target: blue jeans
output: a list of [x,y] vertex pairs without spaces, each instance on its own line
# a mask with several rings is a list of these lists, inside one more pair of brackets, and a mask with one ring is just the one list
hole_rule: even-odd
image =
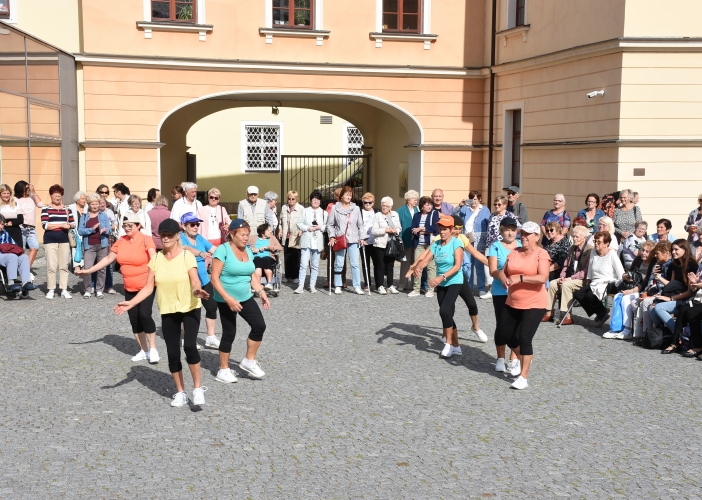
[[341,274],[345,259],[346,253],[348,250],[352,274],[352,284],[354,289],[361,287],[361,282],[359,260],[359,243],[349,243],[347,249],[335,252],[334,271],[334,286],[339,287],[342,285],[341,280]]
[[666,302],[662,302],[656,303],[654,307],[649,310],[650,317],[654,325],[659,326],[664,325],[673,333],[675,326],[675,320],[670,315],[677,312],[678,308],[675,301],[668,301]]
[[[476,276],[478,290],[482,292],[486,291],[485,267],[483,263],[476,260],[473,256],[466,252],[463,265],[464,267],[464,273],[472,290],[473,288],[473,276]],[[465,272],[466,267],[468,272]]]

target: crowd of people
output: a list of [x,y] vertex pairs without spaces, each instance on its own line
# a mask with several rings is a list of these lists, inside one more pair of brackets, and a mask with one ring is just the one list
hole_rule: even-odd
[[[324,290],[339,295],[347,288],[347,261],[351,268],[351,293],[388,295],[406,292],[408,298],[436,296],[443,335],[442,359],[462,355],[454,318],[457,299],[462,298],[468,308],[473,334],[483,343],[488,338],[480,328],[473,288],[480,299],[492,299],[495,317],[496,370],[516,376],[511,388],[526,389],[533,355],[533,339],[541,322],[558,321],[560,327],[574,324],[573,307],[577,305],[601,327],[611,315],[606,302],[611,297],[613,305],[610,329],[603,338],[634,339],[643,344],[648,332],[659,332],[663,353],[679,352],[686,357],[702,356],[702,214],[702,194],[684,226],[687,239],[674,239],[670,219],[659,219],[651,235],[638,206],[638,195],[627,189],[601,197],[593,192],[585,196],[585,206],[571,219],[564,194],[554,195],[553,208],[544,214],[540,223],[530,221],[519,187],[511,186],[493,200],[493,211],[482,205],[482,194],[475,189],[454,208],[439,188],[426,197],[410,189],[396,211],[392,197],[382,197],[377,209],[374,193],[363,193],[357,205],[352,187],[339,187],[330,201],[315,189],[302,201],[298,192],[289,191],[279,211],[277,193],[270,191],[259,198],[259,188],[250,185],[233,221],[221,201],[221,192],[214,187],[205,193],[205,205],[197,199],[197,184],[186,182],[171,189],[171,202],[156,189],[150,189],[144,201],[121,182],[109,187],[103,184],[90,194],[79,190],[67,206],[63,186],[52,185],[45,205],[31,184],[21,181],[14,186],[0,185],[0,266],[4,267],[12,291],[36,289],[31,268],[39,248],[35,224],[42,223],[48,300],[54,299],[57,287],[63,299],[72,299],[67,280],[71,272],[82,278],[83,297],[102,299],[113,290],[113,272],[122,273],[125,298],[114,307],[117,314],[127,313],[139,350],[131,361],[160,362],[152,303],[158,304],[169,366],[177,391],[171,404],[180,407],[191,401],[185,388],[180,353],[183,348],[193,381],[192,403],[204,404],[197,339],[204,306],[207,347],[219,350],[220,368],[215,380],[226,384],[238,381],[228,364],[239,314],[251,327],[245,355],[239,366],[252,378],[261,379],[265,375],[256,357],[266,326],[261,310],[271,307],[267,292],[280,283],[292,282],[294,294]],[[327,283],[318,288],[319,265],[328,261]],[[222,324],[221,340],[215,333],[218,314]]]

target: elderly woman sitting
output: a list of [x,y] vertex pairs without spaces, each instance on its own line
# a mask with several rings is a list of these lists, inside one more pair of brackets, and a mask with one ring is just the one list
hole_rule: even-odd
[[609,232],[600,232],[594,233],[594,246],[595,252],[591,253],[586,280],[581,289],[575,292],[573,296],[580,304],[588,316],[595,314],[595,321],[598,326],[602,326],[610,314],[602,302],[606,295],[618,292],[617,283],[625,272],[616,251],[610,248],[611,236]]
[[592,247],[585,245],[589,232],[587,228],[582,226],[575,226],[572,237],[574,243],[570,248],[561,270],[558,278],[551,281],[549,285],[549,293],[548,312],[543,316],[542,322],[552,321],[556,295],[560,292],[561,296],[560,303],[560,308],[562,319],[561,325],[568,325],[573,324],[572,318],[568,312],[573,301],[573,294],[583,286],[583,281],[587,275]]
[[[616,251],[620,248],[615,234],[615,227],[612,219],[606,216],[599,218],[596,232],[607,232],[610,234],[611,242],[609,243],[609,247]],[[587,242],[587,246],[594,246],[594,235],[591,235]]]
[[[36,286],[32,285],[29,260],[28,256],[24,254],[22,248],[16,243],[5,229],[5,217],[0,214],[0,266],[6,267],[7,276],[10,283],[6,287],[7,292],[17,293],[23,290],[27,291],[36,289]],[[21,280],[21,284],[13,283],[19,276]]]
[[640,253],[642,245],[646,240],[644,236],[647,230],[648,224],[644,221],[638,221],[635,226],[634,233],[629,235],[622,243],[620,247],[621,259],[622,259],[625,270],[629,270],[634,260]]
[[549,271],[549,280],[555,280],[559,278],[561,270],[567,257],[570,246],[570,241],[562,232],[560,224],[556,221],[552,221],[547,223],[545,227],[546,237],[548,241],[544,248],[548,252],[551,259],[551,263]]

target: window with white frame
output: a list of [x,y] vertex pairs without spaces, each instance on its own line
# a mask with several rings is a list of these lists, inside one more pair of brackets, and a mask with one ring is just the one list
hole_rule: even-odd
[[523,174],[523,160],[521,147],[523,140],[523,103],[505,104],[504,116],[503,137],[503,182],[504,186],[514,186],[521,187],[521,182]]
[[280,171],[281,144],[281,128],[280,124],[255,124],[249,123],[244,125],[244,172],[276,172]]
[[528,25],[527,13],[528,11],[528,0],[505,0],[505,8],[504,29],[510,29],[519,26],[524,26]]

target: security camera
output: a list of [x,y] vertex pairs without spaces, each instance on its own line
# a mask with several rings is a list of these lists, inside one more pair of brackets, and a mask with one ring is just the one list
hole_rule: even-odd
[[604,90],[600,90],[598,91],[594,91],[587,94],[588,99],[589,98],[593,98],[599,96],[604,96],[605,92]]

